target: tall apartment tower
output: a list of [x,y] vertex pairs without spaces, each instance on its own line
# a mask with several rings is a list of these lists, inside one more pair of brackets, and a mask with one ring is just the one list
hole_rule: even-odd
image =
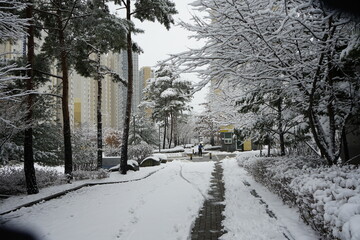
[[144,89],[147,85],[147,80],[151,78],[154,78],[154,72],[151,67],[147,66],[141,68],[139,73],[140,81],[142,81],[142,85]]
[[[133,87],[132,108],[132,115],[136,114],[138,110],[137,107],[139,104],[141,99],[139,97],[138,90],[140,85],[139,83],[138,56],[137,52],[132,54],[133,60]],[[120,111],[122,115],[123,116],[125,115],[126,104],[127,92],[127,88],[123,86],[122,87],[120,94]],[[128,78],[128,62],[127,60],[128,58],[126,50],[121,52],[122,64],[122,71],[124,79],[127,80]],[[124,118],[122,117],[122,122],[121,127],[123,124]]]
[[[82,77],[74,71],[72,71],[70,77],[70,97],[71,121],[74,127],[78,127],[86,125],[94,125],[98,122],[96,117],[98,84],[94,79]],[[106,127],[118,129],[119,127],[119,117],[121,117],[118,110],[119,106],[119,94],[121,87],[121,83],[113,82],[110,76],[106,75],[102,81],[102,104],[101,109],[103,126]],[[109,53],[101,56],[101,64],[107,67],[118,74],[122,75],[121,62],[120,54],[116,53]]]
[[[71,78],[71,91],[72,95],[71,98],[73,102],[70,103],[73,115],[72,119],[75,126],[80,126],[84,124],[92,125],[96,124],[97,87],[97,82],[92,79],[81,77],[75,71]],[[126,106],[127,88],[121,83],[113,82],[110,76],[105,76],[102,83],[102,120],[104,128],[108,127],[110,128],[119,129],[123,128]],[[110,53],[106,54],[101,57],[101,64],[104,65],[121,76],[126,82],[128,78],[128,69],[127,54],[125,50],[120,53]],[[133,53],[133,59],[134,93],[137,92],[139,79],[138,66],[138,54]],[[137,100],[138,96],[134,94],[133,99],[132,114],[138,109],[135,106],[139,105],[140,100]]]
[[[141,96],[141,100],[143,97],[143,89],[147,86],[149,78],[154,78],[154,72],[151,67],[147,66],[143,67],[142,67],[139,72],[140,80],[142,83]],[[147,118],[151,118],[152,111],[153,110],[149,108],[145,108],[144,111],[145,111],[145,115]]]
[[[97,83],[94,79],[82,77],[74,70],[70,68],[69,75],[69,101],[70,119],[72,130],[74,127],[91,126],[95,126],[97,122],[96,112],[97,102]],[[120,129],[123,127],[125,112],[127,89],[122,83],[112,81],[111,77],[107,74],[102,81],[102,120],[104,128],[108,128]],[[107,67],[121,76],[124,80],[128,80],[128,69],[127,54],[125,50],[120,53],[114,53],[110,52],[101,56],[101,64]],[[0,61],[7,61],[15,59],[26,54],[26,42],[25,39],[14,43],[6,42],[0,44]],[[138,106],[141,100],[143,85],[143,81],[139,77],[138,54],[133,53],[133,73],[134,79],[132,109],[132,113],[136,114]],[[49,89],[58,89],[61,93],[61,88],[62,84],[61,79],[50,77],[51,81],[42,86],[38,91],[43,92],[49,92]],[[51,68],[51,74],[62,76],[54,64]],[[62,120],[61,114],[62,114],[60,101],[56,106],[58,111],[58,118]]]

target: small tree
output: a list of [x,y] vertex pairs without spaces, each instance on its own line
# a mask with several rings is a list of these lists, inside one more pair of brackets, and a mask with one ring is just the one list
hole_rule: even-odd
[[133,116],[130,126],[131,126],[129,136],[130,134],[129,140],[129,144],[132,145],[136,145],[144,143],[151,145],[155,145],[158,143],[157,134],[154,123],[149,119],[144,116],[145,115],[140,113],[139,115]]
[[210,103],[206,103],[208,104],[205,104],[205,111],[199,115],[197,116],[196,125],[195,131],[199,133],[199,134],[210,138],[210,143],[213,147],[215,144],[215,137],[219,130],[219,123],[215,114],[211,109]]
[[182,80],[177,73],[177,69],[169,65],[163,65],[155,72],[155,78],[150,80],[147,87],[144,91],[151,93],[144,96],[143,104],[147,105],[153,109],[152,118],[163,126],[164,130],[163,141],[163,148],[165,148],[167,133],[167,129],[170,128],[168,142],[170,147],[172,142],[174,130],[179,116],[183,111],[190,110],[190,108],[187,104],[191,99],[191,93],[192,87],[191,82]]

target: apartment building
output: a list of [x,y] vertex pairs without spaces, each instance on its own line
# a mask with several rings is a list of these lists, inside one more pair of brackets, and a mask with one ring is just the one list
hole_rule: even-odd
[[[69,104],[71,127],[91,126],[95,126],[97,122],[96,114],[97,100],[97,83],[94,79],[81,76],[72,68],[69,72]],[[111,77],[107,75],[104,78],[102,84],[102,120],[104,128],[108,128],[121,129],[123,125],[125,112],[127,89],[122,83],[112,81]],[[126,50],[119,53],[109,53],[101,56],[101,64],[107,67],[118,74],[126,81],[128,77],[127,71],[128,67]],[[0,60],[3,61],[14,59],[26,54],[26,45],[25,39],[12,43],[7,42],[0,45]],[[137,106],[141,100],[141,94],[143,87],[143,81],[140,82],[138,64],[138,54],[133,53],[134,83],[133,113],[137,111]],[[49,89],[57,89],[61,94],[61,80],[57,78],[51,78],[51,80],[39,89],[40,92],[49,92]],[[55,65],[51,69],[51,73],[55,75],[61,75]],[[61,121],[62,110],[58,108],[58,116]],[[61,106],[60,103],[55,106]]]
[[[148,66],[147,66],[140,68],[139,76],[140,80],[139,82],[143,85],[138,89],[140,90],[139,92],[140,100],[142,100],[143,96],[144,95],[143,90],[147,85],[150,78],[154,78],[154,72],[152,68]],[[146,116],[149,118],[151,118],[152,110],[153,109],[147,108],[144,109],[145,113],[145,117]]]
[[[139,56],[136,52],[132,54],[133,62],[133,87],[132,108],[132,115],[135,115],[138,111],[138,105],[140,104],[141,98],[139,93],[143,90],[140,83],[139,72],[138,60]],[[122,72],[124,79],[128,79],[128,69],[127,52],[123,51],[121,54],[122,63],[121,61]],[[121,107],[120,107],[122,112],[125,113],[126,102],[127,92],[127,88],[123,86],[121,88],[121,98],[120,96]]]

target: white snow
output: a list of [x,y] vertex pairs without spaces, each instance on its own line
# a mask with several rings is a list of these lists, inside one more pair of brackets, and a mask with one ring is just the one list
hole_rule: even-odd
[[[148,240],[189,239],[192,227],[205,199],[209,197],[207,193],[210,187],[211,174],[214,168],[214,161],[208,162],[192,162],[185,160],[175,160],[159,166],[143,168],[136,172],[129,171],[127,175],[121,175],[117,172],[111,173],[110,178],[99,182],[109,182],[142,179],[137,181],[86,187],[69,193],[59,198],[44,202],[3,215],[1,220],[2,224],[9,226],[13,225],[34,231],[44,240],[70,239],[83,240],[106,240],[115,239]],[[227,232],[221,239],[285,239],[283,234],[296,239],[319,239],[317,235],[299,219],[298,213],[284,205],[280,199],[265,188],[254,181],[243,168],[239,167],[235,158],[226,157],[221,163],[224,169],[225,193],[225,219],[222,223]],[[94,180],[89,180],[70,184],[43,189],[38,195],[12,197],[3,201],[0,207],[0,213],[22,204],[47,195]],[[259,199],[249,193],[254,188],[278,218],[271,218],[266,212],[265,205],[259,203]],[[355,218],[344,227],[348,228],[347,233],[353,231],[357,222]],[[246,181],[252,185],[247,187],[242,181]],[[151,176],[145,177],[154,172]]]
[[[43,240],[84,239],[91,240],[112,239],[186,239],[190,232],[193,223],[202,205],[210,184],[210,178],[213,167],[213,162],[192,163],[173,161],[156,173],[143,180],[118,184],[103,185],[88,187],[69,193],[62,197],[13,212],[4,216],[2,220],[11,225],[34,230]],[[132,172],[129,177],[121,176],[130,179],[135,178],[145,170],[155,168],[144,168],[137,172]],[[112,173],[111,176],[118,175],[120,173]],[[1,213],[5,210],[1,205]],[[13,205],[16,198],[12,198]]]
[[[306,225],[300,220],[299,215],[296,210],[284,205],[279,197],[270,192],[263,186],[255,182],[253,179],[243,168],[239,167],[235,158],[225,158],[223,162],[225,186],[225,219],[223,223],[227,232],[221,239],[226,240],[230,240],[239,239],[243,240],[278,239],[286,239],[284,233],[291,239],[307,240],[316,239],[320,238],[310,227]],[[260,199],[253,196],[250,191],[254,189],[260,195],[262,200],[267,204],[269,209],[276,215],[277,219],[270,217],[266,212],[265,204],[260,203]],[[244,182],[249,183],[250,186],[245,185]]]

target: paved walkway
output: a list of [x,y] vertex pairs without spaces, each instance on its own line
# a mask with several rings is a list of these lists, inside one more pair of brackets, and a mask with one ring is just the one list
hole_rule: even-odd
[[192,230],[191,237],[192,240],[216,240],[225,233],[222,227],[221,223],[224,217],[223,217],[222,213],[225,207],[224,202],[224,184],[222,179],[223,175],[223,170],[218,158],[217,157],[211,160],[218,160],[215,164],[215,168],[212,174],[211,184],[211,188],[209,192],[209,199],[206,199]]

